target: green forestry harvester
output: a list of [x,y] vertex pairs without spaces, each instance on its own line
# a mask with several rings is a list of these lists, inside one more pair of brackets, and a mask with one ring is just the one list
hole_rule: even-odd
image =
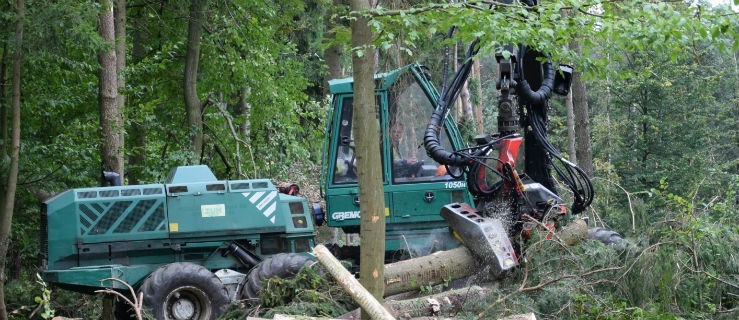
[[[424,132],[428,118],[433,110],[439,94],[433,85],[428,70],[420,65],[415,64],[375,76],[376,88],[375,95],[379,110],[381,163],[384,190],[386,223],[386,250],[389,259],[405,256],[425,255],[437,250],[446,250],[460,245],[449,232],[448,226],[439,213],[444,205],[454,202],[472,202],[466,183],[462,178],[446,171],[446,167],[431,159],[422,147]],[[353,129],[353,78],[333,80],[329,82],[332,95],[331,106],[324,153],[322,183],[326,207],[326,219],[328,226],[341,228],[348,233],[356,233],[359,229],[359,195]],[[463,142],[452,118],[447,118],[441,134],[441,143],[450,149],[462,149]],[[346,246],[339,249],[338,255],[346,258],[358,251]]]
[[[268,180],[218,180],[206,166],[177,167],[162,184],[71,189],[43,202],[42,219],[43,276],[46,281],[72,290],[89,293],[104,288],[125,292],[126,286],[110,278],[124,281],[143,294],[145,306],[151,308],[157,319],[216,319],[234,299],[257,299],[264,278],[291,276],[311,260],[306,253],[314,247],[314,223],[343,229],[347,233],[358,233],[360,220],[355,146],[352,127],[353,103],[353,78],[330,80],[332,97],[320,181],[327,212],[297,195],[296,188],[277,188]],[[474,255],[492,265],[497,276],[518,265],[515,238],[540,225],[552,226],[566,210],[563,200],[557,196],[550,170],[554,168],[574,195],[573,213],[586,209],[593,197],[592,185],[583,171],[562,158],[546,138],[546,113],[551,92],[566,94],[569,89],[569,71],[565,65],[558,71],[548,63],[540,63],[542,55],[522,48],[509,57],[498,56],[499,70],[498,133],[478,135],[473,146],[466,146],[449,112],[449,101],[454,101],[469,72],[471,58],[477,47],[473,44],[464,65],[438,93],[425,66],[415,64],[375,76],[377,105],[379,113],[381,161],[387,231],[386,257],[391,260],[459,247],[461,239]],[[358,247],[333,245],[333,253],[341,259],[358,258]],[[524,174],[518,174],[517,155],[525,137]],[[523,138],[518,134],[520,121],[527,130]]]
[[[42,254],[45,280],[61,287],[87,293],[106,288],[125,292],[126,286],[110,278],[121,280],[144,294],[144,305],[152,309],[157,319],[212,319],[221,313],[228,302],[237,299],[257,299],[262,280],[274,276],[289,276],[310,260],[305,254],[314,246],[314,222],[344,229],[348,233],[359,232],[358,190],[352,133],[352,79],[331,80],[332,100],[324,152],[323,183],[326,206],[330,213],[324,220],[322,209],[297,196],[294,188],[277,188],[268,180],[218,180],[207,166],[187,166],[174,169],[163,184],[87,188],[68,190],[44,201],[42,208]],[[438,95],[425,68],[419,65],[411,65],[391,72],[377,75],[377,99],[381,112],[382,135],[380,139],[387,214],[387,252],[390,259],[422,255],[459,246],[439,212],[447,203],[472,202],[464,179],[449,172],[421,151],[425,120],[433,110]],[[452,118],[446,120],[441,142],[451,150],[463,147]],[[333,246],[335,254],[342,259],[358,258],[358,248]]]
[[[207,166],[184,166],[172,170],[164,184],[70,189],[43,202],[41,239],[44,280],[75,291],[90,293],[106,288],[127,292],[125,286],[111,278],[122,280],[143,293],[144,305],[152,309],[157,319],[213,319],[223,312],[230,301],[243,298],[253,299],[258,297],[262,279],[273,276],[283,276],[291,274],[310,261],[308,257],[294,253],[310,251],[314,244],[313,209],[304,198],[283,193],[268,180],[218,180]],[[245,281],[246,274],[250,270],[249,281]],[[285,192],[294,193],[294,189],[288,188]],[[125,312],[125,305],[116,308]]]

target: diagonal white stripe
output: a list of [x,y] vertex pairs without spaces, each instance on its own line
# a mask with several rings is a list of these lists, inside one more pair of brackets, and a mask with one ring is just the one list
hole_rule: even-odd
[[266,216],[264,217],[269,217],[275,211],[276,207],[276,202],[274,202],[273,204],[264,211],[263,210],[263,214]]
[[277,192],[276,191],[272,191],[257,205],[257,209],[261,210],[271,202],[277,196]]
[[262,197],[265,192],[256,192],[249,200],[252,204],[256,203],[257,200]]

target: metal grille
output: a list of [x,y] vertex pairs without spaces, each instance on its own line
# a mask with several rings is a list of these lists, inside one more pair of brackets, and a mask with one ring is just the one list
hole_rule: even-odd
[[[88,204],[82,203],[78,206],[80,211],[79,218],[81,226],[80,235],[101,235],[105,234],[156,231],[166,230],[166,226],[164,223],[164,202],[156,199],[148,199],[137,201],[118,201],[111,203],[94,203]],[[138,230],[134,230],[138,224],[142,226]]]
[[[89,228],[92,222],[96,221],[99,215],[102,211],[102,208],[95,213],[92,210],[92,209],[85,205],[80,205],[80,209],[84,215],[80,215],[80,220],[82,224],[87,224],[87,228]],[[88,221],[85,220],[90,220]]]
[[153,213],[148,217],[144,224],[140,227],[138,231],[141,232],[158,230],[162,230],[167,227],[162,223],[164,220],[164,207],[162,203],[161,205],[157,207]]
[[124,196],[136,196],[141,194],[141,190],[137,189],[128,189],[124,190],[121,190],[121,195]]
[[105,213],[94,227],[90,230],[89,234],[94,235],[107,233],[111,227],[120,217],[123,212],[131,205],[132,201],[118,201]]
[[235,183],[231,185],[231,189],[233,190],[242,189],[250,189],[249,183]]
[[[91,206],[93,209],[99,213],[101,213],[105,211],[105,209],[98,203],[92,203]],[[107,208],[109,205],[109,203],[105,202],[107,203],[104,203]]]
[[158,188],[144,188],[143,190],[143,194],[146,195],[151,195],[162,194],[162,189]]
[[117,190],[105,190],[99,192],[100,197],[118,197],[119,195],[119,191]]
[[114,233],[126,233],[130,232],[154,204],[157,200],[152,199],[150,200],[145,200],[139,201],[115,230]]
[[78,198],[84,199],[85,198],[96,198],[97,196],[97,192],[95,191],[89,191],[85,192],[78,192],[77,194]]

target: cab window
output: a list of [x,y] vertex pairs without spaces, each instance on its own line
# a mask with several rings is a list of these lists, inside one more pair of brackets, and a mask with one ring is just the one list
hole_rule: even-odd
[[[423,138],[433,107],[431,102],[415,78],[409,75],[395,83],[390,89],[389,94],[388,125],[390,149],[390,155],[392,162],[392,179],[394,183],[409,183],[454,180],[446,172],[446,167],[437,163],[427,155],[423,145]],[[441,130],[440,137],[440,143],[447,150],[453,150],[446,130]]]
[[[355,144],[352,127],[353,105],[353,97],[346,97],[341,100],[341,107],[340,105],[341,115],[339,121],[338,135],[335,139],[336,143],[336,152],[333,160],[334,166],[333,184],[353,184],[357,183],[357,164]],[[382,150],[382,144],[379,149]],[[380,100],[375,103],[380,103]]]

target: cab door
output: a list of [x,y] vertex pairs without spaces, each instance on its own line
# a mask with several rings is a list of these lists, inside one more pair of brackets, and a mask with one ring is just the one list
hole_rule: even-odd
[[[333,101],[333,107],[335,115],[329,129],[330,135],[327,140],[330,145],[329,152],[324,168],[326,168],[326,210],[328,226],[339,227],[351,229],[360,225],[359,193],[357,180],[356,151],[352,127],[353,107],[353,95],[348,93],[336,95]],[[384,167],[384,157],[380,156],[383,175],[383,184],[387,185],[387,179]],[[377,106],[385,104],[384,96],[377,94]],[[385,194],[386,208],[391,199]],[[384,148],[381,141],[379,141],[381,152]],[[385,214],[390,214],[388,209]]]

